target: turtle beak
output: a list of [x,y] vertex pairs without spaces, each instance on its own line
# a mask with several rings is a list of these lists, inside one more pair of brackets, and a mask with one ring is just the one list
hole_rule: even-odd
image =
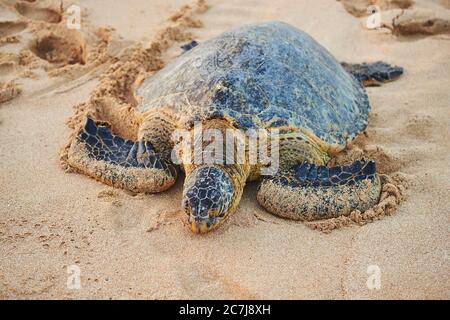
[[197,233],[206,233],[213,229],[219,224],[220,220],[218,217],[199,218],[192,215],[187,216],[187,223],[192,231],[192,232]]

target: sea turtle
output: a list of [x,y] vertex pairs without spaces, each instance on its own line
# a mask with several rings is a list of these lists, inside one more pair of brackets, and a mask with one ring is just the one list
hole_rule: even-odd
[[[307,34],[290,25],[280,22],[268,22],[241,27],[199,44],[191,43],[184,47],[185,51],[170,64],[141,83],[135,93],[138,103],[134,113],[139,124],[138,141],[131,141],[112,134],[108,125],[87,116],[86,121],[70,145],[68,156],[69,164],[80,171],[105,183],[136,192],[160,192],[175,184],[179,166],[185,171],[182,206],[185,212],[185,221],[195,233],[204,233],[216,227],[235,211],[247,181],[262,178],[257,195],[258,202],[270,212],[279,216],[302,220],[323,219],[347,214],[355,209],[364,211],[378,202],[381,186],[373,160],[359,160],[347,166],[326,167],[330,159],[366,128],[370,106],[363,84],[374,84],[397,79],[404,69],[381,62],[365,64],[339,64],[328,51]],[[240,142],[245,150],[244,160],[213,163],[187,161],[178,166],[174,161],[192,154],[193,145],[174,138],[174,132],[185,129],[192,137],[201,122],[201,134],[212,128],[220,133],[231,132],[231,140]],[[275,174],[261,176],[263,165],[249,162],[248,135],[239,135],[240,130],[263,129],[278,133],[279,168]],[[203,155],[207,153],[208,142],[194,138],[194,145],[199,146]],[[233,143],[229,150],[238,150]],[[175,147],[178,158],[173,157]]]

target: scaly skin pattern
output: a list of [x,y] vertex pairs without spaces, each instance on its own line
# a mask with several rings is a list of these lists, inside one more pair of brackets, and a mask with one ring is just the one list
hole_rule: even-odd
[[[378,201],[381,185],[375,169],[375,163],[358,161],[349,166],[341,166],[330,168],[323,166],[329,158],[314,142],[301,133],[290,132],[281,136],[280,148],[282,161],[280,171],[275,176],[265,178],[259,188],[257,196],[259,203],[269,211],[282,217],[300,220],[323,219],[348,214],[355,209],[363,211],[371,207]],[[72,166],[90,176],[113,186],[137,192],[161,192],[175,183],[177,172],[174,165],[157,153],[148,141],[132,142],[113,135],[106,126],[89,118],[69,149],[69,159]],[[259,176],[255,165],[250,165],[247,151],[244,163],[227,165],[183,163],[186,175],[182,204],[186,214],[185,221],[194,233],[204,233],[212,230],[220,225],[238,207],[246,182],[253,170],[253,180]],[[204,123],[204,130],[214,128],[222,132],[233,127],[228,121],[217,119]],[[181,152],[192,152],[195,150],[183,148]],[[205,145],[201,145],[201,150],[205,150]],[[293,162],[303,162],[298,165]]]
[[219,226],[221,222],[225,220],[227,216],[234,212],[241,197],[245,182],[233,179],[234,175],[229,173],[227,169],[214,166],[209,166],[202,169],[195,170],[187,177],[184,185],[183,200],[182,204],[186,214],[185,221],[194,233],[205,233]]
[[351,74],[359,81],[365,86],[378,86],[384,83],[396,80],[403,74],[403,67],[393,66],[388,64],[380,61],[372,63],[352,64],[343,62],[341,64],[347,72]]
[[[221,163],[206,164],[204,163],[195,164],[195,151],[202,153],[202,158],[209,142],[204,140],[200,145],[184,145],[180,147],[180,154],[177,156],[181,159],[185,159],[185,154],[189,152],[191,161],[186,161],[182,163],[186,176],[183,191],[183,201],[182,205],[185,211],[186,215],[184,220],[194,233],[205,233],[219,226],[231,214],[235,212],[240,201],[246,182],[249,177],[251,169],[251,165],[249,164],[248,151],[245,151],[243,161],[238,161],[237,156],[237,149],[241,146],[246,146],[245,136],[235,134],[233,138],[234,157],[231,164],[227,164],[226,159],[226,147],[222,155]],[[205,130],[214,129],[221,133],[224,138],[226,135],[226,129],[237,134],[237,131],[230,122],[223,119],[213,119],[203,124],[203,131],[201,136],[205,137]],[[196,140],[194,130],[191,130],[192,141]]]
[[112,134],[107,126],[95,122],[92,118],[87,118],[85,125],[80,130],[70,147],[68,155],[69,164],[77,170],[102,182],[112,186],[121,188],[136,192],[159,192],[167,189],[175,183],[177,175],[176,168],[167,160],[162,158],[160,154],[156,153],[152,145],[147,141],[139,141],[135,142],[123,139]]
[[381,190],[381,183],[375,169],[375,163],[371,161],[366,162],[356,161],[349,166],[328,167],[305,163],[293,167],[289,170],[283,172],[272,178],[265,179],[259,187],[257,198],[260,204],[270,212],[283,217],[298,220],[312,220],[336,217],[340,215],[347,215],[354,210],[364,211],[377,204]]
[[[182,206],[185,212],[185,222],[194,233],[204,233],[214,229],[236,210],[241,198],[246,181],[260,178],[263,166],[249,162],[248,141],[237,134],[238,130],[263,129],[280,131],[279,170],[274,176],[264,176],[257,195],[258,202],[269,211],[282,217],[303,220],[323,219],[348,214],[353,210],[363,211],[378,203],[381,186],[373,161],[357,161],[348,166],[326,167],[328,160],[366,128],[370,106],[364,85],[395,80],[404,70],[381,62],[370,64],[339,64],[330,53],[307,34],[285,23],[272,22],[247,26],[230,31],[198,45],[191,44],[185,47],[186,51],[173,62],[144,81],[135,93],[138,103],[135,114],[140,123],[137,142],[126,140],[112,134],[108,127],[89,118],[73,140],[68,153],[69,164],[77,170],[110,185],[138,192],[161,192],[175,183],[178,168],[172,161],[171,152],[174,147],[186,176],[184,185]],[[204,129],[233,130],[233,138],[242,143],[245,153],[244,162],[224,163],[200,163],[184,161],[192,151],[188,146],[173,140],[172,135],[176,129],[188,130],[192,137],[197,123],[201,123]],[[201,142],[199,151],[207,153],[207,144]]]

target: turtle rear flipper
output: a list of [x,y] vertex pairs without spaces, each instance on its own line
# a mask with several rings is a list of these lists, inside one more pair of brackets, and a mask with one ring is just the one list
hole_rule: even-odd
[[381,188],[380,179],[376,173],[374,161],[356,161],[349,166],[326,167],[307,163],[294,166],[288,170],[279,173],[275,176],[264,179],[259,188],[257,198],[260,204],[270,212],[283,217],[298,220],[314,220],[331,218],[349,214],[354,210],[364,211],[375,205],[379,199]]
[[135,192],[159,192],[167,189],[176,182],[177,172],[175,166],[169,160],[164,158],[154,150],[153,146],[147,141],[136,141],[126,140],[118,136],[112,134],[109,127],[88,117],[85,124],[80,130],[70,146],[68,157],[69,164],[78,170],[96,179],[113,186],[126,189]]
[[365,86],[379,86],[383,83],[393,81],[399,78],[403,73],[403,68],[385,63],[385,62],[378,61],[373,63],[352,64],[344,62],[340,64],[344,67],[344,69],[355,77]]

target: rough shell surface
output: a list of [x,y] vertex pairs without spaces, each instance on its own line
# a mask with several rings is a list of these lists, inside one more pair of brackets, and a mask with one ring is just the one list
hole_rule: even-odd
[[330,53],[307,34],[287,24],[279,22],[272,22],[246,26],[223,34],[203,43],[183,54],[170,64],[150,78],[146,79],[136,92],[139,101],[138,112],[145,112],[155,108],[168,107],[179,116],[181,126],[190,127],[195,121],[217,117],[229,117],[238,128],[273,128],[287,125],[296,128],[306,129],[327,143],[341,145],[352,139],[367,126],[367,119],[370,108],[365,91],[357,80],[345,71]]

